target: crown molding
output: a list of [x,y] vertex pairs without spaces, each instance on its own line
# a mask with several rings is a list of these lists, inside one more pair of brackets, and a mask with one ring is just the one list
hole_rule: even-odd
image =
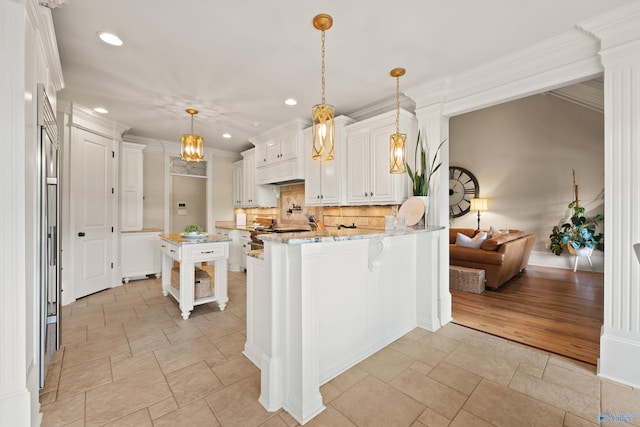
[[448,92],[451,78],[447,77],[446,78],[438,80],[429,81],[408,89],[406,92],[408,96],[412,98],[415,102],[414,108],[416,112],[424,107],[436,104],[440,104],[445,103]]
[[41,5],[35,0],[27,0],[26,5],[27,15],[37,31],[40,44],[46,59],[48,71],[50,75],[51,82],[56,91],[60,91],[64,86],[64,81],[53,21],[50,9]]
[[[359,109],[345,115],[356,121],[364,120],[396,109],[396,96],[391,96],[359,108]],[[409,112],[414,113],[416,106],[416,102],[409,96],[405,95],[406,91],[400,94],[400,108]]]
[[604,112],[604,86],[602,78],[588,81],[552,90],[548,92],[549,94],[573,103],[593,110],[602,113]]
[[109,138],[122,139],[122,136],[130,127],[102,117],[89,108],[71,102],[70,123],[71,126],[81,128],[91,132],[101,134]]
[[576,29],[531,46],[439,81],[426,82],[408,92],[416,101],[416,109],[420,109],[436,103],[443,103],[442,111],[445,116],[452,116],[483,108],[590,79],[599,75],[604,71],[597,54],[599,45],[597,41],[580,30]]
[[[166,152],[170,154],[180,154],[180,147],[179,142],[149,138],[135,135],[125,134],[122,138],[122,142],[141,144],[145,145],[145,151],[158,152]],[[237,159],[240,155],[237,153],[214,148],[210,148],[205,146],[205,153],[217,157],[223,157]]]
[[289,133],[293,131],[300,131],[307,127],[311,126],[311,122],[306,119],[296,118],[268,129],[248,139],[254,145],[260,144],[281,136],[285,133]]
[[632,41],[640,39],[640,2],[636,1],[610,11],[579,23],[577,27],[600,40],[602,50],[606,50]]

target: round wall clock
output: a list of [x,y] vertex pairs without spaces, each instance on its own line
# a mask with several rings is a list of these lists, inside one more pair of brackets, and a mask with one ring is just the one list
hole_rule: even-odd
[[470,199],[479,197],[479,187],[478,180],[471,172],[464,168],[455,166],[449,167],[449,198],[450,216],[454,217],[459,217],[469,212],[470,208]]

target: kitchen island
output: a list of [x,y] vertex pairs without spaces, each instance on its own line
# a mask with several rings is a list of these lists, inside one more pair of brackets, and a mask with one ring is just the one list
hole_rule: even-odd
[[324,410],[320,386],[412,330],[417,326],[432,330],[439,325],[437,305],[439,294],[436,270],[428,261],[437,250],[442,227],[431,227],[426,229],[407,229],[391,232],[377,230],[345,229],[317,232],[272,234],[261,236],[265,244],[264,254],[252,253],[247,258],[247,338],[244,353],[261,371],[261,392],[259,400],[268,411],[275,411],[282,407],[302,425]]
[[[197,238],[187,238],[177,234],[160,234],[162,259],[162,287],[164,296],[171,295],[179,304],[183,319],[187,320],[195,305],[217,302],[220,310],[224,310],[228,301],[227,290],[227,260],[229,256],[229,239],[222,236],[204,235]],[[195,263],[213,262],[215,271],[213,279],[214,294],[195,299]],[[174,260],[180,262],[179,290],[171,285],[171,272]]]

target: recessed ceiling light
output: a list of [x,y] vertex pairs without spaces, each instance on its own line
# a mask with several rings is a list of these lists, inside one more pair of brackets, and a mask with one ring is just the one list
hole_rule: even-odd
[[107,114],[108,112],[108,110],[102,107],[95,107],[93,110],[98,113],[103,114]]
[[222,136],[222,137],[227,139],[231,138],[231,135],[228,133],[224,133]]
[[292,98],[289,98],[284,101],[284,102],[286,105],[291,106],[297,105],[297,100],[296,100]]
[[111,33],[105,32],[98,32],[98,37],[104,42],[111,45],[116,46],[121,46],[123,45],[123,41],[116,35]]

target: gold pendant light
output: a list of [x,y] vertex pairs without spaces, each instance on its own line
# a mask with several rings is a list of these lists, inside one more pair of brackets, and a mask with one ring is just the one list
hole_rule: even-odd
[[405,173],[405,158],[406,160],[405,152],[406,134],[401,134],[399,129],[400,109],[400,77],[404,75],[406,71],[404,68],[396,68],[390,71],[391,76],[396,78],[396,132],[390,136],[390,173],[395,174],[400,174]]
[[322,46],[321,52],[322,58],[321,66],[322,86],[322,103],[314,106],[312,109],[312,126],[313,140],[312,157],[316,160],[332,160],[334,157],[334,141],[335,137],[334,120],[334,110],[333,106],[325,104],[325,31],[332,27],[333,21],[332,16],[325,14],[320,14],[314,17],[313,22],[314,27],[322,32],[321,36]]
[[186,112],[191,115],[191,133],[182,135],[180,140],[181,142],[181,160],[192,162],[192,161],[199,162],[204,160],[204,139],[199,135],[194,134],[193,129],[193,116],[199,112],[194,109],[187,109]]

